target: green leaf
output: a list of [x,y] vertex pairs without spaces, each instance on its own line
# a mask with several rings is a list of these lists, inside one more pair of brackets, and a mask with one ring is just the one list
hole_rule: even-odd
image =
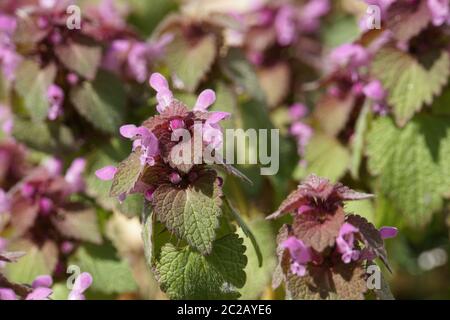
[[258,266],[261,267],[263,262],[263,258],[262,255],[261,250],[255,237],[250,229],[240,215],[231,204],[228,200],[229,199],[225,198],[225,202],[227,207],[229,210],[227,210],[238,224],[239,226],[242,230],[244,234],[250,241],[253,247],[257,257],[258,261]]
[[122,84],[116,76],[103,71],[100,71],[93,82],[85,81],[71,91],[70,98],[79,113],[84,117],[95,127],[100,130],[110,133],[115,133],[118,129],[120,125],[124,123],[125,119],[125,112],[126,98],[124,89]]
[[193,184],[183,188],[169,184],[160,185],[155,191],[153,195],[153,209],[158,220],[162,222],[166,227],[178,237],[187,241],[192,246],[198,250],[203,254],[209,254],[212,249],[212,243],[216,237],[216,230],[219,225],[219,218],[222,214],[221,206],[222,202],[221,198],[221,190],[218,184],[215,172],[209,171],[200,176]]
[[88,272],[93,276],[92,290],[108,294],[130,292],[137,290],[137,285],[134,279],[130,268],[127,262],[117,258],[115,251],[112,246],[105,245],[101,246],[88,245],[84,245],[77,250],[70,262],[72,264],[79,266],[82,272]]
[[54,81],[56,73],[56,65],[50,64],[44,69],[40,69],[39,64],[31,60],[25,60],[18,68],[16,72],[16,89],[19,95],[24,99],[24,103],[32,119],[36,121],[43,120],[47,117],[49,102],[47,98],[47,89]]
[[68,43],[55,48],[55,53],[58,58],[64,65],[68,69],[76,72],[87,79],[94,79],[101,60],[101,47],[82,43],[74,42],[72,41]]
[[163,246],[161,250],[161,257],[156,267],[157,277],[160,281],[161,287],[171,299],[234,299],[240,296],[235,288],[240,288],[245,284],[246,276],[244,269],[247,263],[247,259],[244,254],[245,250],[242,239],[235,234],[229,234],[215,241],[213,249],[210,255],[204,256],[188,247],[178,249],[173,244],[169,243]]
[[307,165],[305,172],[300,176],[304,177],[310,174],[315,174],[319,176],[324,177],[332,181],[336,181],[343,176],[349,167],[350,155],[347,149],[338,142],[335,138],[320,134],[315,134],[309,142],[305,151],[305,158]]
[[351,153],[350,171],[353,178],[358,179],[359,177],[359,171],[361,163],[363,156],[363,151],[365,144],[366,137],[368,129],[368,125],[371,119],[370,105],[367,102],[363,107],[357,119],[354,137],[351,143],[351,147],[352,155]]
[[433,97],[439,94],[446,83],[450,72],[450,58],[448,53],[442,52],[438,59],[437,58],[429,69],[421,64],[412,56],[402,51],[392,48],[381,49],[375,57],[372,66],[372,74],[383,83],[384,88],[388,90],[388,103],[392,106],[396,121],[399,126],[404,126],[413,116],[416,112],[420,111],[424,104],[431,104]]
[[183,35],[177,34],[172,42],[166,47],[166,59],[168,66],[172,73],[176,75],[183,84],[184,88],[190,92],[194,92],[197,88],[200,82],[205,76],[212,66],[215,60],[217,53],[216,37],[212,34],[208,34],[200,37],[194,40],[185,39]]
[[440,209],[443,203],[442,195],[449,191],[449,181],[448,177],[450,157],[450,122],[446,117],[417,116],[403,129],[398,129],[390,118],[378,118],[373,124],[368,136],[367,152],[369,159],[368,166],[372,174],[380,176],[380,183],[381,191],[392,201],[394,205],[404,216],[410,225],[421,226],[430,221],[432,213]]
[[76,145],[73,135],[69,128],[61,124],[54,123],[38,122],[29,121],[18,118],[14,119],[13,135],[16,139],[30,147],[40,151],[56,154],[61,154],[68,151],[73,150]]
[[50,241],[46,242],[40,247],[27,240],[20,240],[17,242],[12,242],[8,248],[9,250],[26,252],[26,254],[15,263],[9,263],[6,267],[6,274],[9,280],[14,282],[30,284],[38,276],[52,274],[58,262],[58,249],[54,243]]
[[[241,295],[240,299],[259,299],[266,287],[271,284],[272,275],[276,265],[276,257],[275,253],[276,249],[276,243],[274,234],[270,223],[262,218],[256,218],[249,221],[249,227],[253,230],[256,241],[264,245],[261,248],[261,254],[264,262],[262,266],[259,263],[259,258],[256,251],[251,248],[252,242],[250,238],[244,238],[244,244],[247,248],[246,255],[248,259],[248,263],[245,269],[246,274],[248,275],[247,280],[244,286],[240,291]],[[243,237],[244,233],[243,228],[237,232]]]
[[133,188],[141,175],[143,168],[140,161],[140,153],[138,149],[130,154],[128,158],[121,162],[118,167],[111,186],[110,193],[110,197],[117,197],[123,194],[129,193]]
[[65,207],[66,208],[61,208],[56,216],[52,217],[52,224],[65,236],[78,240],[91,242],[99,245],[102,241],[101,233],[100,232],[95,209],[86,207],[78,204],[72,204]]

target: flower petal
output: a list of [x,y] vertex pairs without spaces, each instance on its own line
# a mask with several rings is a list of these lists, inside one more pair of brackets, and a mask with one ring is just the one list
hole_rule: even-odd
[[162,74],[158,73],[153,73],[150,78],[149,82],[150,86],[158,92],[159,92],[165,89],[168,90],[169,90],[169,86],[167,81],[165,77]]
[[43,287],[48,288],[52,286],[53,282],[53,280],[51,276],[47,275],[41,275],[37,277],[36,277],[32,283],[32,287],[35,288]]
[[119,131],[122,136],[126,138],[132,138],[136,135],[136,131],[137,127],[136,126],[132,124],[127,124],[129,125],[124,125],[120,127]]
[[202,91],[199,96],[193,109],[196,111],[206,111],[208,107],[210,107],[216,100],[216,96],[214,91],[210,89],[205,89],[207,90]]
[[81,293],[88,289],[91,285],[93,281],[93,279],[91,275],[87,272],[83,272],[76,278],[72,291],[76,291],[80,293]]
[[379,231],[380,231],[380,234],[383,239],[387,239],[396,237],[398,233],[398,229],[394,227],[384,226],[385,227],[381,227]]
[[104,181],[108,181],[113,179],[117,171],[117,168],[113,166],[107,166],[95,171],[95,174],[97,178]]

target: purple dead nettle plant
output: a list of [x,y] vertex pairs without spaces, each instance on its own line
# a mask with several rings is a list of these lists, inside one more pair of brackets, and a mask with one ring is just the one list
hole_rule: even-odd
[[273,58],[271,52],[275,48],[280,48],[292,46],[299,43],[307,44],[310,36],[316,33],[319,28],[321,18],[327,14],[330,9],[330,2],[327,0],[310,0],[301,5],[296,4],[292,1],[281,1],[263,5],[257,3],[253,10],[245,13],[230,13],[243,27],[239,30],[234,30],[228,33],[229,36],[227,40],[231,45],[243,46],[250,61],[256,65],[261,65],[269,61]]
[[[36,277],[31,284],[32,285],[21,284],[10,282],[0,271],[0,300],[50,300],[53,293],[52,287],[53,283],[53,278],[49,275],[41,275]],[[92,277],[88,272],[84,272],[77,276],[67,298],[69,300],[86,300],[84,293],[91,285],[93,281]],[[20,252],[11,252],[3,251],[0,247],[0,263],[15,263],[26,253]]]
[[[267,218],[271,219],[278,218],[291,212],[293,219],[292,224],[286,224],[281,228],[277,239],[279,264],[274,277],[274,286],[278,287],[284,280],[288,297],[295,299],[317,298],[322,299],[330,298],[351,299],[364,299],[364,295],[368,293],[366,267],[373,264],[375,258],[380,258],[390,271],[383,239],[395,237],[398,229],[391,227],[382,227],[379,231],[369,222],[365,218],[355,214],[346,213],[344,209],[344,201],[362,200],[372,198],[370,194],[360,193],[352,190],[339,183],[333,184],[325,179],[311,175],[300,184],[297,190],[293,191],[281,205],[277,211]],[[376,288],[376,294],[383,288]]]
[[0,204],[4,210],[0,210],[7,216],[7,222],[3,228],[10,230],[11,236],[7,243],[12,247],[19,247],[23,251],[29,250],[34,246],[38,248],[44,248],[53,255],[48,257],[49,261],[55,261],[55,265],[51,268],[54,275],[61,275],[65,269],[65,265],[70,254],[73,253],[79,243],[85,241],[99,244],[102,239],[98,228],[95,208],[90,208],[79,200],[75,200],[72,196],[84,192],[85,185],[82,175],[85,168],[85,160],[81,158],[75,159],[64,174],[62,161],[54,158],[49,158],[40,166],[30,169],[19,182],[9,188],[7,192],[2,190],[0,194]]
[[[223,285],[241,287],[244,283],[245,274],[242,269],[246,263],[246,259],[243,255],[241,239],[234,233],[233,228],[227,229],[230,216],[224,214],[225,210],[232,210],[230,205],[224,197],[222,191],[223,180],[215,169],[222,168],[227,172],[245,178],[237,170],[227,165],[223,161],[213,165],[204,161],[203,154],[199,157],[195,151],[199,144],[201,150],[209,148],[214,158],[221,158],[215,152],[221,147],[223,140],[220,122],[231,115],[225,112],[207,110],[216,100],[215,91],[208,89],[201,92],[192,110],[182,102],[174,98],[174,93],[170,90],[168,82],[160,73],[154,73],[150,78],[150,85],[156,92],[158,114],[146,120],[139,126],[131,124],[120,127],[120,135],[134,142],[130,156],[117,166],[107,166],[96,171],[97,177],[102,180],[112,180],[110,195],[124,202],[129,194],[142,194],[145,199],[146,207],[151,209],[150,217],[145,211],[142,221],[144,225],[143,235],[149,262],[162,288],[171,298],[228,297],[237,297],[232,288],[222,293]],[[223,239],[229,239],[230,251],[235,255],[236,272],[239,276],[231,278],[224,274],[217,275],[217,288],[213,283],[208,291],[204,291],[200,282],[187,276],[184,280],[190,289],[182,293],[172,289],[172,281],[180,281],[166,276],[164,253],[171,248],[171,241],[187,250],[215,259],[221,252],[215,250],[215,242],[219,241],[218,232]],[[159,246],[154,244],[152,232],[159,223],[170,234],[168,243]],[[195,150],[182,162],[176,161],[178,154],[177,150]],[[189,139],[177,134],[178,129],[188,133]],[[199,141],[195,141],[195,134],[199,134]]]
[[[194,126],[196,122],[203,125],[202,135],[203,139],[202,144],[206,147],[211,145],[214,150],[222,147],[223,137],[219,122],[231,116],[226,112],[208,112],[207,110],[216,100],[214,91],[207,89],[200,94],[192,111],[188,110],[187,106],[175,99],[166,79],[160,73],[154,73],[150,79],[150,86],[156,90],[158,104],[156,108],[159,114],[145,121],[141,126],[129,125],[123,125],[120,129],[120,133],[123,137],[133,140],[132,157],[137,157],[143,175],[141,179],[137,180],[131,189],[117,195],[120,201],[124,201],[128,193],[143,193],[148,201],[152,201],[153,193],[160,184],[169,182],[175,185],[185,185],[198,179],[205,169],[204,164],[194,165],[194,159],[189,163],[175,164],[174,155],[170,152],[181,141],[173,140],[173,133],[180,129],[186,129],[194,136]],[[113,180],[120,167],[108,166],[96,172],[97,177],[103,180]]]

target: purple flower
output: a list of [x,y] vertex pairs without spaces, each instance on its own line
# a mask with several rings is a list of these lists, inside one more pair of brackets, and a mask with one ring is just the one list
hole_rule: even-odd
[[170,89],[167,81],[164,76],[159,73],[153,73],[150,78],[149,83],[152,88],[158,93],[156,97],[158,102],[157,109],[158,112],[161,113],[169,106],[173,99],[173,95]]
[[39,287],[35,289],[32,292],[27,295],[26,300],[48,300],[49,296],[53,293],[52,289],[43,287]]
[[344,67],[348,66],[353,68],[357,68],[368,64],[369,60],[369,54],[365,48],[357,44],[343,44],[332,51],[329,58],[333,67],[339,68],[340,67]]
[[289,107],[289,114],[293,119],[294,120],[298,120],[305,117],[307,115],[308,111],[308,109],[304,104],[300,103],[295,103]]
[[107,181],[112,180],[114,177],[117,171],[117,167],[113,166],[110,165],[97,170],[96,172],[95,170],[95,174],[100,180]]
[[320,23],[320,18],[327,14],[330,10],[330,4],[329,0],[311,0],[304,6],[301,11],[300,28],[304,31],[309,32],[313,32],[319,27]]
[[366,85],[364,86],[363,91],[364,95],[369,98],[377,102],[379,102],[385,99],[386,95],[386,93],[380,81],[376,80],[373,80]]
[[12,289],[6,288],[0,288],[0,300],[17,300],[16,294],[15,293]]
[[305,149],[311,138],[313,134],[313,132],[312,128],[308,125],[304,123],[300,122],[295,122],[290,128],[290,132],[297,140],[297,146],[299,155],[304,155],[305,151]]
[[153,194],[155,190],[156,189],[152,186],[151,186],[145,191],[144,196],[147,201],[152,201],[153,199]]
[[47,170],[49,174],[53,177],[60,175],[62,171],[63,166],[62,161],[56,158],[52,157],[47,159],[43,162],[43,167]]
[[83,190],[85,185],[84,182],[83,176],[82,176],[86,166],[86,160],[82,158],[76,158],[72,163],[68,169],[64,178],[69,185],[71,185],[72,190],[71,190],[73,193],[82,191]]
[[54,204],[52,200],[49,198],[44,197],[39,200],[39,213],[43,216],[47,216],[52,212],[54,208]]
[[75,246],[73,242],[71,241],[65,241],[61,244],[60,248],[61,252],[66,255],[71,253],[73,250]]
[[146,164],[152,166],[155,164],[155,158],[159,153],[159,142],[155,135],[149,130],[145,127],[141,126],[137,127],[133,125],[124,125],[119,129],[122,136],[134,140],[133,145],[133,150],[140,146],[141,150],[141,164],[144,165]]
[[354,240],[355,242],[354,233],[360,232],[357,228],[352,225],[348,223],[344,223],[341,228],[338,236],[336,239],[336,243],[338,252],[342,254],[341,260],[345,263],[349,263],[353,260],[358,260],[360,257],[360,253],[358,250],[354,250]]
[[283,5],[279,10],[276,15],[274,23],[278,42],[282,46],[287,46],[293,43],[297,35],[297,22],[295,9],[289,5]]
[[48,119],[50,120],[54,120],[61,115],[62,115],[63,111],[62,108],[62,104],[64,100],[64,93],[62,89],[58,86],[54,84],[51,84],[47,90],[47,98],[50,104],[50,107],[48,113]]
[[300,240],[292,236],[287,239],[281,243],[281,247],[289,250],[290,256],[292,261],[291,264],[291,272],[299,276],[304,276],[306,273],[306,264],[312,260],[312,254],[310,248],[305,245],[302,240]]
[[183,120],[179,119],[175,119],[170,121],[169,126],[172,131],[174,131],[178,129],[184,128],[185,125]]
[[206,111],[216,100],[216,96],[214,91],[210,89],[205,89],[207,90],[202,91],[199,96],[193,109],[195,111],[201,111],[206,112]]
[[429,9],[432,19],[432,23],[436,26],[440,26],[445,23],[449,23],[450,15],[449,0],[427,0],[428,9]]
[[209,146],[213,149],[221,149],[223,142],[223,136],[222,129],[219,123],[220,121],[230,117],[230,114],[226,112],[210,112],[208,117],[204,124],[203,129],[203,141]]
[[42,275],[35,278],[32,284],[33,291],[27,295],[26,300],[48,300],[49,297],[53,292],[50,288],[53,283],[51,276],[47,275]]
[[382,239],[387,239],[396,237],[398,233],[398,229],[394,227],[393,227],[383,226],[385,227],[381,227],[379,231]]
[[82,272],[76,279],[73,287],[70,293],[69,292],[68,300],[85,300],[84,292],[90,287],[93,281],[93,279],[91,275],[87,272]]
[[182,179],[180,175],[176,172],[172,172],[169,176],[169,179],[172,184],[176,184],[180,183]]
[[46,287],[48,288],[52,286],[53,282],[53,280],[51,276],[47,275],[43,275],[36,277],[32,283],[32,286],[33,288]]

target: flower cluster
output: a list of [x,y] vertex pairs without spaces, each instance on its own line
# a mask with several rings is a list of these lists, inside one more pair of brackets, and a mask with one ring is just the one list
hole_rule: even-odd
[[[157,93],[156,97],[158,102],[156,108],[159,114],[146,120],[140,127],[132,124],[123,125],[120,129],[120,134],[124,137],[133,141],[132,156],[138,158],[138,170],[142,173],[140,177],[126,193],[120,193],[118,197],[120,201],[124,201],[128,193],[142,193],[148,201],[152,201],[152,196],[158,185],[169,182],[175,185],[184,185],[194,182],[198,176],[199,171],[204,163],[202,151],[196,154],[195,135],[201,136],[200,149],[209,148],[214,157],[216,151],[222,147],[223,139],[222,131],[219,123],[231,115],[225,112],[208,112],[207,109],[215,102],[216,98],[214,91],[208,88],[200,93],[192,111],[189,111],[187,106],[175,99],[166,79],[160,73],[153,73],[149,81],[150,85]],[[107,166],[96,171],[97,177],[102,180],[113,180],[119,171],[121,167]],[[181,162],[176,159],[180,154],[176,154],[177,147],[192,150],[192,154]],[[182,130],[188,135],[187,139],[177,133]]]
[[[95,210],[89,209],[82,203],[73,200],[72,196],[84,191],[85,184],[82,176],[86,163],[82,158],[75,159],[63,175],[63,162],[54,158],[49,158],[40,166],[29,170],[19,182],[9,188],[7,192],[0,188],[0,213],[4,215],[3,224],[0,229],[4,228],[10,231],[13,236],[6,242],[12,245],[20,239],[26,239],[39,247],[44,245],[53,247],[54,259],[60,263],[52,271],[57,273],[64,268],[64,264],[68,255],[72,253],[81,239],[90,242],[99,243],[101,239],[97,230]],[[88,235],[82,229],[86,227],[93,228]]]
[[[30,286],[15,284],[11,283],[0,274],[0,300],[18,300],[18,296],[22,300],[50,300],[53,293],[52,287],[53,283],[52,277],[48,275],[42,275],[35,278]],[[73,286],[67,298],[69,300],[85,300],[84,292],[90,287],[93,281],[92,277],[89,273],[84,272],[75,278]],[[2,287],[3,285],[7,285],[7,287]]]
[[252,11],[241,14],[232,14],[241,25],[240,30],[231,30],[228,34],[227,42],[231,45],[244,46],[246,50],[249,60],[256,65],[260,65],[270,61],[272,57],[271,53],[275,47],[281,48],[292,46],[296,43],[301,43],[308,42],[305,38],[316,33],[320,25],[320,19],[328,13],[330,9],[330,4],[329,0],[310,0],[301,5],[299,5],[291,1],[282,2],[273,4],[256,4]]
[[[280,267],[287,282],[293,282],[292,277],[306,277],[320,287],[320,281],[316,277],[318,273],[330,274],[333,279],[334,274],[341,273],[345,270],[351,273],[354,268],[362,268],[364,263],[373,261],[377,257],[381,258],[388,268],[387,255],[384,247],[383,240],[397,236],[397,229],[392,227],[382,227],[379,231],[363,217],[352,214],[346,214],[343,209],[344,201],[368,199],[371,195],[354,191],[340,184],[332,184],[326,179],[311,175],[281,204],[278,210],[270,218],[276,218],[290,212],[293,213],[293,225],[285,225],[281,230],[278,238]],[[348,282],[361,280],[350,278]],[[363,288],[362,295],[368,288]]]

